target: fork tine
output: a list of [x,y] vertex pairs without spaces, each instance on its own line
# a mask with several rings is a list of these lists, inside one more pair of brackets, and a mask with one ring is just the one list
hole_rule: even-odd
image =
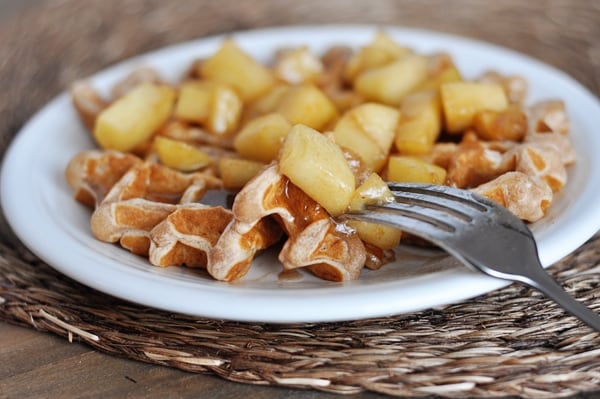
[[368,207],[366,211],[347,214],[343,217],[347,218],[391,226],[416,235],[434,242],[439,242],[443,241],[443,237],[451,234],[448,230],[439,228],[436,224],[431,221],[426,221],[422,218],[416,218],[414,213],[407,215],[391,209],[383,207],[376,208],[374,207]]
[[468,215],[459,212],[455,212],[450,208],[438,206],[429,201],[412,200],[405,202],[390,202],[382,204],[367,206],[364,212],[355,212],[347,215],[347,217],[382,224],[390,225],[423,237],[435,242],[449,239],[456,231],[458,226],[467,224],[471,222],[472,218]]
[[468,190],[461,189],[445,186],[417,183],[400,183],[392,182],[387,184],[397,202],[406,202],[407,204],[420,203],[439,210],[447,212],[470,223],[469,218],[478,219],[480,223],[485,220],[489,221],[496,220],[501,217],[506,221],[510,220],[511,228],[525,236],[530,235],[527,225],[512,214],[508,209],[486,197],[479,195]]
[[389,202],[368,206],[364,212],[355,212],[348,217],[394,226],[432,240],[448,239],[460,227],[464,227],[473,221],[474,217],[488,210],[486,206],[475,202],[461,190],[448,191],[452,188],[416,183],[387,183],[394,197],[395,202]]
[[379,205],[367,206],[367,210],[375,211],[379,213],[396,214],[415,219],[433,226],[442,231],[450,233],[455,232],[457,223],[468,222],[473,219],[466,220],[461,213],[458,217],[444,209],[429,206],[429,203],[425,202],[424,204],[415,201],[410,203],[396,202],[391,202]]
[[473,217],[476,213],[487,212],[490,206],[472,193],[466,190],[455,189],[451,187],[445,186],[430,185],[415,183],[388,183],[388,186],[397,201],[404,201],[412,203],[416,201],[429,204],[437,209],[445,210],[453,213],[458,217],[464,216]]
[[446,215],[442,217],[450,216],[467,223],[471,222],[475,216],[472,209],[466,208],[455,201],[433,195],[426,195],[401,192],[393,192],[394,196],[395,202],[382,205],[393,208],[398,207],[402,204],[413,207],[418,206],[422,208],[422,210],[436,210],[441,212],[440,216]]

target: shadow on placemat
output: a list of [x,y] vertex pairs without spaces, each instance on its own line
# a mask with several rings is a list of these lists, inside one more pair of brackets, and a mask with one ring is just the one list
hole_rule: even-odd
[[[394,395],[418,397],[434,394],[447,397],[494,397],[512,395],[535,398],[571,395],[598,388],[600,334],[594,332],[533,291],[518,285],[513,285],[467,302],[411,314],[347,322],[285,325],[244,323],[193,317],[143,307],[114,298],[84,286],[58,273],[21,247],[12,250],[2,244],[0,253],[0,319],[67,337],[71,340],[83,342],[105,353],[194,372],[215,374],[229,380],[247,383],[309,388],[338,393],[352,393],[366,390]],[[594,299],[600,297],[600,237],[596,237],[574,253],[552,267],[551,272],[571,294],[598,311],[600,303]]]

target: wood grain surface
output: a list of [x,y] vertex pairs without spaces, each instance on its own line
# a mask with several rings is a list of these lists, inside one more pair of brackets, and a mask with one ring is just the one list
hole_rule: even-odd
[[[172,368],[152,365],[102,354],[83,345],[66,343],[64,339],[21,327],[0,323],[0,398],[191,398],[206,398],[221,399],[244,398],[250,399],[271,398],[289,398],[326,399],[339,398],[341,395],[273,387],[264,387],[228,382],[212,376],[188,373]],[[367,398],[384,398],[383,394],[363,393],[354,397]]]
[[[170,2],[147,0],[50,1],[36,0],[0,0],[0,148],[3,152],[11,138],[35,111],[75,80],[93,73],[117,61],[170,44],[213,34],[253,28],[295,24],[355,23],[387,24],[436,30],[484,40],[528,54],[565,71],[597,95],[600,90],[600,4],[598,0],[504,1],[466,0],[452,1],[435,0],[415,1],[376,0],[242,1],[237,0]],[[53,397],[134,397],[229,398],[244,397],[251,399],[274,397],[321,399],[339,397],[339,395],[305,390],[255,386],[229,382],[213,376],[200,375],[101,354],[87,346],[69,342],[64,338],[0,322],[0,398]],[[0,239],[4,242],[18,242],[4,221],[0,220]],[[361,393],[352,397],[379,398],[384,396],[374,393]],[[600,396],[600,380],[597,396],[593,393],[581,394],[572,398],[592,398]]]

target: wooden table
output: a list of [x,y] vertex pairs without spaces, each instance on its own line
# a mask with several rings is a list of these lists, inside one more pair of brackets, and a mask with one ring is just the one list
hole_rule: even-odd
[[[24,398],[28,397],[61,398],[84,397],[113,398],[135,397],[146,398],[195,398],[202,397],[218,399],[241,398],[267,398],[276,397],[316,399],[338,398],[339,395],[273,387],[262,387],[224,381],[216,377],[189,373],[172,368],[152,365],[105,355],[79,344],[70,344],[61,338],[0,322],[0,398]],[[380,398],[385,396],[372,393],[364,393],[355,397],[364,398]]]
[[[240,2],[222,0],[218,4],[206,2],[207,15],[198,19],[203,26],[196,33],[209,34],[270,25],[313,23],[385,23],[431,29],[470,36],[522,51],[564,70],[596,94],[600,94],[600,46],[594,42],[600,38],[600,3],[594,0],[531,2],[516,0],[492,2],[465,0],[450,3],[444,1],[400,2],[373,0],[347,2],[322,0],[305,2],[271,1]],[[43,397],[197,397],[227,398],[236,397],[258,398],[271,397],[333,398],[339,395],[291,389],[254,386],[229,382],[216,377],[189,373],[172,368],[157,366],[101,354],[85,345],[70,343],[60,337],[0,322],[0,398]],[[91,35],[73,39],[73,51],[81,51],[81,46],[100,45],[104,53],[78,59],[76,53],[56,53],[58,36],[41,38],[34,33],[46,13],[78,16],[70,7],[84,7],[92,3],[69,1],[57,2],[37,0],[21,1],[1,0],[0,5],[0,39],[7,52],[0,57],[0,63],[7,63],[3,70],[13,74],[0,76],[4,100],[0,100],[0,127],[15,132],[38,108],[64,88],[69,81],[92,73],[106,65],[139,52],[193,37],[189,30],[168,35],[150,28],[154,41],[144,41],[145,31],[128,31],[126,26],[119,26],[132,40],[139,39],[144,42],[135,46],[124,43],[83,43],[76,40],[90,40]],[[128,1],[116,12],[133,12],[143,1]],[[372,392],[355,396],[363,398],[383,397]],[[65,20],[65,29],[82,21]],[[11,232],[3,231],[3,238],[11,238]],[[591,399],[594,394],[576,396]],[[108,23],[91,20],[87,23]]]

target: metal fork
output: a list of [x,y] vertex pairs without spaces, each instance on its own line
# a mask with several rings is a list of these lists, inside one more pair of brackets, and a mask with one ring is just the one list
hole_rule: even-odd
[[348,218],[390,225],[428,240],[440,247],[469,267],[494,277],[506,280],[520,282],[539,290],[566,310],[594,329],[600,332],[600,316],[576,300],[563,290],[561,286],[548,275],[540,263],[536,243],[530,230],[524,222],[500,205],[482,196],[469,191],[445,186],[409,183],[387,183],[395,198],[395,202],[369,206],[364,210],[346,214]]

